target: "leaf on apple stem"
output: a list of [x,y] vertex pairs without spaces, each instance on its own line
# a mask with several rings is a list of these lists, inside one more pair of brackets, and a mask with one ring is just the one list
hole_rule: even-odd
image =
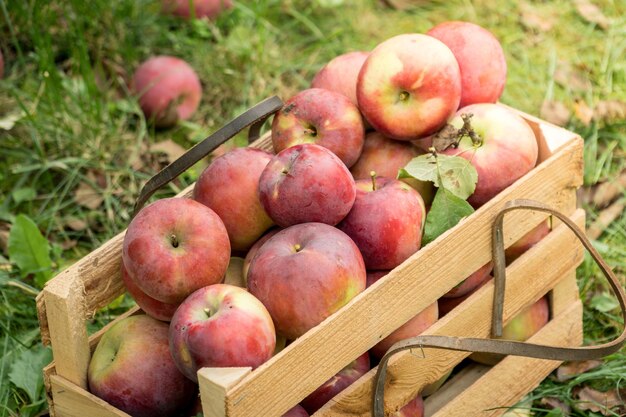
[[424,233],[422,244],[425,245],[433,241],[440,235],[457,224],[463,218],[474,212],[473,207],[466,201],[444,188],[439,188],[435,196],[431,207],[426,218]]
[[411,177],[423,181],[430,181],[440,188],[444,188],[452,194],[459,198],[464,200],[474,192],[478,177],[476,169],[472,166],[470,162],[463,158],[458,156],[451,156],[438,154],[434,152],[418,156],[413,159],[402,169],[398,172],[398,178],[407,178]]

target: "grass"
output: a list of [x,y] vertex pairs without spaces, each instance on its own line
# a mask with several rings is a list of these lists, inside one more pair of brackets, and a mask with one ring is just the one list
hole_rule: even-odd
[[[626,100],[626,5],[618,0],[595,1],[613,22],[606,31],[581,17],[571,2],[563,0],[549,2],[511,1],[506,4],[484,0],[424,1],[410,11],[394,11],[375,1],[288,0],[240,1],[235,9],[214,22],[180,20],[159,14],[159,1],[137,0],[51,1],[35,0],[27,2],[0,0],[0,47],[5,58],[5,78],[0,83],[0,124],[13,124],[12,128],[0,128],[0,232],[7,230],[19,212],[32,218],[50,243],[54,272],[60,271],[123,229],[129,221],[131,207],[141,185],[166,162],[162,155],[149,152],[150,145],[170,139],[187,148],[248,107],[273,93],[285,98],[308,86],[315,72],[332,57],[350,50],[368,50],[387,37],[406,32],[424,32],[438,22],[456,19],[473,21],[488,28],[503,42],[510,72],[502,102],[537,115],[544,100],[562,101],[572,110],[575,100],[592,106],[600,100]],[[34,299],[41,287],[18,269],[3,245],[0,260],[0,416],[34,416],[46,407],[41,385],[16,384],[10,372],[19,373],[25,363],[46,363],[51,354],[39,344]],[[157,131],[145,121],[135,99],[129,93],[129,77],[141,61],[154,54],[171,54],[187,60],[197,71],[204,85],[202,104],[193,119],[167,131]],[[598,120],[587,125],[573,116],[566,126],[585,137],[585,186],[613,178],[626,164],[626,122]],[[585,335],[588,343],[609,340],[622,326],[615,310],[593,301],[606,291],[597,269],[587,259],[578,273],[583,297],[591,307],[585,309]],[[615,221],[595,244],[623,280],[626,267],[626,216]],[[597,377],[608,382],[603,388],[618,387],[626,365],[626,351],[609,357]],[[549,394],[573,403],[571,381],[563,385],[550,377],[533,394],[533,399]],[[80,204],[74,196],[79,185],[102,196],[102,203],[92,209]],[[192,182],[200,172],[200,164],[158,194],[171,195]],[[93,329],[125,309],[131,301],[122,298],[92,323]],[[569,66],[591,81],[582,87],[559,73]],[[553,24],[549,30],[538,29],[528,16],[534,14],[541,24]],[[589,222],[597,216],[597,208],[586,205]],[[27,376],[37,383],[39,373],[35,366]],[[557,415],[551,411],[537,409],[536,415]]]

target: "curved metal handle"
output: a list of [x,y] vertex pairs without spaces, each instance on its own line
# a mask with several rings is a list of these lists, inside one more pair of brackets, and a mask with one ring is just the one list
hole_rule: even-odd
[[[564,361],[597,359],[618,351],[626,341],[626,326],[620,336],[610,342],[594,346],[576,347],[558,347],[503,340],[485,339],[430,335],[418,336],[398,342],[391,347],[380,361],[375,378],[375,388],[373,394],[373,417],[384,417],[384,391],[388,362],[392,355],[405,350],[427,347],[470,352],[480,352],[529,357],[543,359]],[[494,306],[492,320],[492,334],[496,337],[501,335],[506,271],[503,235],[503,219],[507,212],[520,209],[546,212],[560,219],[579,239],[603,272],[616,296],[622,311],[622,316],[626,324],[626,295],[617,278],[609,266],[593,246],[583,231],[565,215],[540,202],[520,199],[508,202],[495,218],[492,233],[492,248],[494,264]]]
[[275,113],[283,107],[283,101],[275,95],[255,105],[191,148],[184,154],[157,173],[144,185],[134,205],[133,218],[154,192],[177,177],[219,146],[249,126],[248,142],[252,142],[258,138],[262,126],[269,116]]

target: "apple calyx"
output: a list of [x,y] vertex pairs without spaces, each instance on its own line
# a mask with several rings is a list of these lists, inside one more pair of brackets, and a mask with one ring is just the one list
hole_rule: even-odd
[[432,142],[434,150],[441,152],[449,148],[457,148],[462,138],[468,137],[472,140],[473,146],[477,148],[483,145],[484,140],[473,128],[471,124],[472,113],[462,113],[461,117],[463,124],[461,128],[457,130],[452,124],[447,124],[438,132],[434,136]]
[[402,102],[406,102],[410,97],[410,93],[406,91],[401,91],[399,95],[399,101]]
[[294,247],[295,252],[297,253],[301,251],[302,249],[301,245],[299,244],[295,244]]

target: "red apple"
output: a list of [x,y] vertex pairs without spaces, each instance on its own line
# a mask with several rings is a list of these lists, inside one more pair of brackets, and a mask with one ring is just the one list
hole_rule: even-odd
[[193,198],[215,211],[224,223],[230,239],[232,249],[236,251],[246,251],[273,223],[261,204],[258,194],[259,179],[263,171],[273,156],[266,151],[249,147],[233,150],[216,159],[203,171],[195,185],[193,193]]
[[412,400],[408,403],[404,405],[401,409],[394,413],[389,416],[391,417],[423,417],[424,413],[424,405],[423,400],[421,395],[418,395]]
[[[199,19],[205,17],[210,19],[214,19],[218,17],[220,13],[233,7],[233,3],[232,0],[193,0],[192,4],[189,0],[163,0],[162,5],[164,12],[168,13],[188,19],[194,16]],[[193,12],[192,14],[191,3],[193,6]]]
[[119,409],[135,417],[176,416],[180,410],[189,406],[197,390],[192,382],[179,372],[171,356],[168,345],[168,325],[145,315],[136,315],[121,320],[115,324],[103,335],[92,356],[87,375],[90,392]]
[[351,174],[341,160],[326,148],[313,144],[302,144],[285,149],[271,159],[261,176],[259,183],[259,192],[261,203],[271,218],[282,227],[309,222],[318,222],[335,225],[341,221],[350,210],[354,202],[356,193],[354,181]]
[[225,227],[215,212],[198,202],[185,198],[169,198],[159,200],[143,208],[129,224],[123,243],[123,262],[135,284],[149,296],[159,301],[170,304],[179,303],[195,290],[222,281],[230,259],[230,245]]
[[475,103],[495,103],[502,94],[506,81],[507,67],[504,52],[499,42],[491,32],[473,23],[458,21],[451,21],[442,23],[429,30],[427,34],[439,40],[448,46],[453,53],[459,65],[461,74],[461,97],[460,108]]
[[310,394],[300,403],[306,411],[310,414],[314,413],[330,400],[370,370],[370,362],[368,353],[366,352],[353,361]]
[[420,194],[408,185],[398,180],[379,177],[374,179],[356,181],[357,194],[356,199],[351,211],[337,227],[343,231],[354,240],[361,252],[367,268],[375,270],[391,269],[397,266],[413,254],[420,248],[425,216],[425,206]]
[[0,79],[2,79],[4,74],[4,61],[2,52],[0,49]]
[[275,329],[268,311],[259,300],[242,288],[224,284],[215,284],[197,290],[184,301],[174,315],[170,324],[170,349],[175,362],[182,373],[190,379],[197,382],[197,371],[203,367],[257,367],[273,356],[276,343]]
[[275,115],[272,125],[272,142],[276,153],[295,145],[306,143],[315,143],[328,149],[336,155],[349,167],[355,163],[361,153],[364,137],[364,127],[361,115],[357,107],[344,95],[324,89],[314,88],[302,91],[288,100],[280,111]]
[[473,291],[474,289],[479,287],[485,282],[491,278],[491,272],[493,269],[493,264],[491,261],[486,264],[473,273],[443,296],[445,298],[453,298],[460,297]]
[[179,120],[189,119],[199,105],[202,93],[201,84],[194,70],[184,61],[178,58],[169,56],[157,56],[149,59],[140,65],[133,77],[132,87],[133,93],[139,97],[139,103],[147,119],[153,120],[157,127],[169,127],[173,125]]
[[357,107],[356,87],[359,72],[364,62],[369,55],[369,52],[359,51],[342,54],[336,57],[330,61],[322,68],[318,72],[313,79],[311,84],[311,88],[320,88],[336,92],[345,96]]
[[309,417],[309,415],[303,407],[299,405],[296,405],[281,417]]
[[233,285],[242,288],[247,289],[247,285],[243,272],[244,259],[239,257],[231,257],[223,282],[224,284]]
[[507,265],[511,263],[546,236],[551,230],[549,220],[543,222],[529,232],[512,245],[505,250],[505,256]]
[[161,321],[169,322],[171,319],[179,304],[170,304],[159,301],[149,296],[138,287],[130,277],[122,262],[121,271],[122,279],[129,293],[144,312],[151,317]]
[[[370,349],[371,354],[378,359],[382,358],[389,348],[395,343],[404,339],[417,336],[438,320],[438,307],[437,302],[434,302],[393,332]],[[385,275],[389,271],[378,271],[374,272],[368,272],[367,281],[368,279],[368,286],[372,284]]]
[[477,148],[469,137],[462,138],[457,149],[450,148],[442,153],[449,155],[458,155],[470,161],[477,171],[478,177],[475,192],[467,199],[473,207],[479,207],[531,170],[536,165],[538,154],[538,146],[534,133],[527,123],[518,115],[505,107],[494,104],[487,103],[470,105],[459,110],[454,118],[450,123],[458,129],[463,125],[461,114],[473,114],[470,122],[474,130],[483,141],[482,145]]
[[271,314],[278,332],[292,340],[300,336],[338,310],[365,289],[366,275],[362,257],[356,245],[346,234],[331,226],[320,223],[308,223],[292,226],[279,232],[263,244],[252,260],[248,274],[248,290],[261,300]]
[[[501,339],[517,341],[525,341],[532,336],[544,326],[548,322],[550,313],[547,297],[543,297],[513,318],[504,328]],[[469,357],[474,361],[488,365],[494,365],[501,360],[504,356],[502,355],[486,353],[474,353]]]
[[459,67],[455,57],[447,46],[434,38],[420,34],[404,34],[389,39],[377,46],[366,60],[359,75],[357,86],[357,97],[360,110],[368,121],[376,130],[389,137],[401,140],[412,140],[434,133],[440,129],[458,108],[461,95],[461,81]]
[[279,231],[282,230],[278,228],[274,228],[269,231],[258,240],[253,245],[249,250],[244,260],[243,267],[243,276],[247,283],[247,277],[250,264],[252,260],[256,254],[258,250],[265,242]]

